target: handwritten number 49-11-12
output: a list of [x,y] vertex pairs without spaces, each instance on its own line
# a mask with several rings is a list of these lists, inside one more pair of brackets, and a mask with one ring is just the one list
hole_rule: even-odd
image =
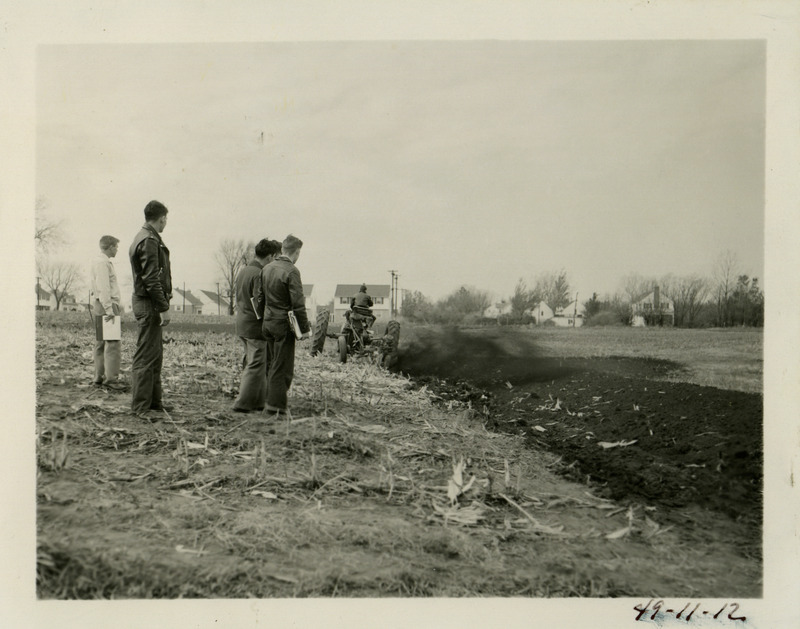
[[[665,609],[665,602],[662,600],[655,601],[652,599],[645,605],[636,605],[633,609],[639,613],[634,620],[655,620],[659,613],[666,614],[675,614],[675,618],[684,620],[688,622],[698,611],[700,603],[695,604],[692,608],[691,603],[687,603],[685,607],[677,612],[672,609]],[[746,616],[737,615],[739,608],[739,604],[735,603],[731,603],[730,608],[727,614],[727,619],[734,620],[746,621]],[[726,604],[712,615],[711,618],[718,619],[722,616],[724,611],[730,607]],[[707,610],[702,610],[697,615],[707,616],[712,613]],[[647,619],[647,616],[651,611],[652,613]]]

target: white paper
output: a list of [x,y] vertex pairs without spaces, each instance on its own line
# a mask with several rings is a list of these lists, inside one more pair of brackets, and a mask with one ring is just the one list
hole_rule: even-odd
[[121,340],[121,316],[115,316],[109,321],[103,315],[102,330],[103,340],[106,341]]

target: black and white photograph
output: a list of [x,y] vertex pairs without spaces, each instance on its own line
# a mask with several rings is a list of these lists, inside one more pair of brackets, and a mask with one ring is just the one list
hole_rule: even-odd
[[2,365],[8,393],[4,549],[8,626],[120,627],[317,626],[623,626],[627,623],[796,627],[798,409],[798,208],[800,10],[790,2],[696,3],[361,3],[118,4],[11,4],[4,72],[4,191],[0,196],[10,290],[2,326],[9,341]]

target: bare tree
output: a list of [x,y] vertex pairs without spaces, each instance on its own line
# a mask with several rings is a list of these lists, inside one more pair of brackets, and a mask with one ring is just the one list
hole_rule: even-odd
[[714,298],[717,308],[717,325],[728,326],[733,324],[733,317],[732,296],[736,288],[739,272],[738,258],[734,252],[727,250],[718,257],[714,265],[712,273],[714,284]]
[[59,310],[61,304],[64,299],[82,280],[82,276],[78,264],[44,259],[37,263],[37,272],[41,282],[53,295],[56,301],[56,310]]
[[34,235],[37,254],[45,254],[64,243],[63,222],[53,220],[47,216],[47,200],[43,197],[39,196],[36,200],[35,207],[35,231]]
[[655,279],[642,276],[638,274],[630,274],[622,278],[622,285],[623,297],[631,304],[637,301],[652,291],[657,283]]
[[673,299],[675,320],[675,326],[693,327],[696,317],[709,295],[709,281],[705,278],[695,275],[675,279],[670,288],[669,296]]
[[235,279],[240,269],[248,264],[248,252],[255,246],[251,243],[247,243],[243,240],[223,239],[215,256],[218,267],[222,274],[224,288],[222,294],[228,301],[229,305],[228,310],[228,314],[233,315],[235,312]]

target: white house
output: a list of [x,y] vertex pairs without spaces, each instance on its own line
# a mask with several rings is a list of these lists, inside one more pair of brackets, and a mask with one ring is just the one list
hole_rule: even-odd
[[576,300],[574,300],[563,307],[557,308],[552,319],[555,325],[562,327],[579,327],[583,325],[584,319],[584,307]]
[[[35,287],[35,295],[38,291],[36,306],[36,310],[56,310],[56,301],[55,296],[51,291],[47,291],[39,285]],[[65,294],[62,298],[60,303],[57,308],[62,311],[86,311],[89,306],[85,303],[78,302],[75,296],[70,294]]]
[[653,291],[631,304],[631,315],[632,313],[631,325],[637,327],[643,327],[647,325],[674,325],[674,302],[666,296],[661,295],[660,289],[657,285]]
[[[174,289],[174,296],[170,303],[170,311],[173,312],[187,314],[202,314],[203,308],[203,302],[195,296],[190,290]],[[215,308],[214,314],[217,313]]]
[[[201,289],[197,291],[194,295],[200,303],[201,312],[197,314],[210,315],[226,315],[230,312],[228,302],[224,297],[220,296],[215,292]],[[173,302],[176,300],[173,297]]]
[[540,302],[525,312],[531,316],[536,324],[540,324],[548,320],[553,318],[554,314],[553,310],[549,306],[546,302],[540,300]]
[[511,303],[505,300],[503,300],[487,307],[484,311],[482,316],[485,318],[496,319],[503,315],[510,315],[512,311],[512,307]]
[[36,310],[55,310],[55,298],[52,293],[44,289],[39,284],[35,288],[37,293]]
[[[390,302],[391,290],[390,285],[367,285],[367,293],[372,297],[374,304],[372,309],[373,314],[376,318],[376,323],[381,322],[387,322],[391,317],[391,306]],[[337,284],[334,296],[334,304],[333,321],[338,322],[344,322],[344,314],[350,307],[350,299],[358,293],[361,284]]]

